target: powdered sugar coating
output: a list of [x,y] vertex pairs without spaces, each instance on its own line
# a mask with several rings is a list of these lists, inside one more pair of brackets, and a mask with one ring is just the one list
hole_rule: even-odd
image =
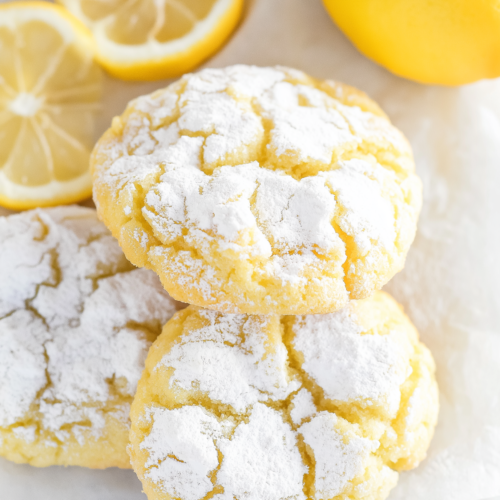
[[[339,313],[321,316],[286,317],[226,314],[190,306],[177,314],[166,324],[162,334],[151,348],[131,411],[132,423],[130,453],[132,463],[150,500],[214,498],[218,500],[248,499],[257,500],[313,499],[320,500],[336,497],[384,499],[397,480],[397,470],[414,467],[424,456],[436,421],[437,403],[432,361],[428,352],[418,341],[417,333],[394,301],[378,291],[372,298],[352,303]],[[308,338],[319,345],[317,350],[310,348]]]
[[194,386],[212,400],[231,405],[237,412],[243,412],[260,401],[278,401],[284,399],[300,386],[300,382],[289,380],[285,367],[288,354],[284,345],[278,344],[275,351],[267,352],[268,330],[277,321],[275,317],[236,315],[227,315],[207,310],[200,310],[200,316],[209,321],[202,328],[192,331],[189,337],[182,337],[162,359],[155,369],[163,367],[173,368],[173,373],[169,380],[169,385],[172,390],[191,390]]
[[[403,266],[407,250],[413,239],[420,205],[420,182],[415,175],[411,151],[405,139],[367,97],[360,95],[356,99],[340,98],[339,84],[316,81],[301,72],[284,68],[230,67],[187,75],[174,85],[133,101],[97,145],[92,164],[97,205],[101,216],[133,263],[155,269],[167,290],[179,300],[227,312],[300,314],[333,312],[344,306],[350,298],[364,298],[387,282]],[[351,95],[357,92],[345,88],[345,93]]]
[[276,500],[287,498],[298,500],[306,500],[303,491],[303,477],[307,470],[297,446],[297,437],[288,424],[284,422],[280,413],[257,402],[253,408],[247,423],[242,423],[236,427],[231,439],[223,440],[220,444],[220,450],[224,458],[217,479],[225,492],[215,497],[219,500],[231,500],[235,498],[246,498],[250,500],[259,500],[263,499]]
[[315,414],[317,410],[314,404],[314,400],[310,392],[306,389],[301,389],[298,393],[293,396],[292,403],[293,407],[290,412],[290,416],[294,424],[298,425],[305,419],[309,418]]
[[215,442],[222,437],[222,428],[217,419],[200,408],[191,406],[187,406],[177,409],[171,410],[155,407],[149,408],[144,417],[144,421],[153,421],[152,430],[148,437],[141,443],[141,448],[147,451],[149,455],[146,467],[151,467],[147,474],[148,479],[159,485],[173,497],[189,500],[196,500],[203,497],[214,488],[208,476],[218,465],[218,456]]
[[[125,449],[129,408],[141,374],[149,345],[178,307],[162,288],[154,274],[149,271],[135,269],[127,262],[115,240],[97,219],[95,211],[78,207],[63,207],[54,209],[37,210],[0,219],[0,306],[0,431],[3,438],[0,453],[11,459],[45,465],[56,463],[72,463],[91,466],[92,447],[100,448],[97,442],[110,439],[108,427],[114,420],[123,435],[124,443],[108,443],[117,448],[115,456],[106,458],[111,463],[94,466],[127,465]],[[42,451],[48,447],[59,449],[59,456]],[[88,458],[83,450],[79,459],[75,450],[79,447],[88,451]]]
[[[209,477],[214,474],[223,492],[212,496],[218,500],[232,500],[236,498],[278,500],[282,498],[301,500],[305,499],[302,489],[302,477],[307,470],[297,448],[297,439],[291,428],[281,418],[279,413],[257,402],[250,414],[248,422],[236,426],[220,423],[213,415],[196,406],[187,406],[172,410],[155,407],[148,408],[143,418],[143,423],[152,422],[151,431],[139,447],[148,452],[146,477],[172,497],[187,500],[198,500],[213,491],[217,491]],[[220,464],[218,450],[225,459]],[[261,479],[255,484],[256,476]]]
[[357,322],[355,310],[351,305],[338,312],[326,315],[298,316],[293,326],[294,337],[292,343],[294,349],[305,357],[301,368],[323,389],[325,398],[341,403],[357,402],[363,406],[376,406],[379,410],[387,413],[391,419],[395,417],[399,408],[401,395],[400,386],[412,373],[410,362],[413,348],[407,337],[401,335],[397,329],[385,335],[363,333],[363,327]]
[[318,500],[329,499],[343,493],[347,485],[358,475],[362,475],[367,465],[366,463],[371,453],[375,452],[379,445],[378,441],[372,440],[353,434],[347,436],[340,430],[335,428],[338,420],[335,414],[325,412],[321,412],[308,422],[302,425],[298,431],[303,438],[305,443],[310,447],[314,456],[315,466],[314,499]]

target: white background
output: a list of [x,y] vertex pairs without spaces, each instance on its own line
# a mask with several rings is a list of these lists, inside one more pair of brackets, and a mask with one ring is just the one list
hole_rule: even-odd
[[[421,332],[422,339],[431,349],[437,362],[441,409],[438,427],[426,461],[416,470],[403,473],[389,500],[479,500],[500,495],[500,80],[483,82],[459,88],[443,88],[419,85],[393,76],[358,53],[333,24],[318,0],[254,0],[240,28],[222,51],[205,65],[215,67],[238,63],[293,66],[319,78],[337,79],[362,89],[375,99],[408,137],[414,149],[418,172],[424,183],[424,204],[417,237],[408,257],[406,268],[386,287],[400,301]],[[12,464],[0,458],[0,499],[5,500],[145,500],[140,484],[133,472],[120,470],[92,471],[76,467],[39,469]],[[129,99],[163,86],[165,82],[133,84],[107,79],[104,108],[99,119],[99,135],[108,126],[113,115],[121,113]]]

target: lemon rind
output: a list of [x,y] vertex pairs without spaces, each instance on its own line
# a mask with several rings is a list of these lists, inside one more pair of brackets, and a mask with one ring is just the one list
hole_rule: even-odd
[[244,0],[218,0],[208,16],[197,24],[194,30],[174,41],[163,43],[152,40],[138,46],[119,44],[110,40],[104,33],[106,26],[106,19],[95,22],[90,21],[83,13],[78,1],[72,0],[56,0],[64,5],[77,17],[85,22],[93,32],[96,46],[96,57],[100,64],[113,76],[127,80],[149,80],[180,76],[196,67],[220,48],[234,30],[240,20],[244,4]]
[[90,171],[87,171],[83,174],[69,181],[55,181],[39,186],[29,187],[20,185],[9,180],[4,173],[0,170],[0,205],[13,210],[25,210],[40,207],[53,206],[61,204],[66,204],[78,202],[86,199],[90,197],[92,193],[92,187]]

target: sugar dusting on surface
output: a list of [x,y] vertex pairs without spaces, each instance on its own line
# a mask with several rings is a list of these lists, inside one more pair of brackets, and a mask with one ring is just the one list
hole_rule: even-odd
[[171,410],[155,407],[151,407],[143,417],[144,422],[153,421],[152,431],[141,444],[141,449],[148,451],[149,456],[145,465],[148,469],[146,476],[174,497],[189,500],[196,500],[202,498],[212,490],[213,486],[208,476],[218,465],[218,454],[215,442],[222,437],[222,426],[215,417],[209,414],[201,408],[193,406],[186,406],[178,409]]
[[339,402],[349,402],[356,401],[363,405],[379,406],[394,419],[400,405],[400,386],[411,374],[410,357],[412,353],[412,347],[400,342],[397,331],[384,335],[363,333],[363,329],[356,320],[356,314],[349,305],[339,312],[325,315],[314,315],[298,316],[293,326],[294,335],[293,348],[304,356],[302,368],[324,391],[325,398]]
[[[305,499],[302,489],[302,478],[307,469],[303,463],[297,447],[297,437],[288,424],[283,421],[279,413],[258,402],[251,411],[248,422],[235,426],[219,423],[218,419],[200,407],[188,406],[172,410],[151,406],[142,418],[143,422],[152,422],[152,430],[140,445],[148,454],[146,477],[161,487],[163,491],[176,498],[187,500],[198,500],[212,491],[214,486],[208,477],[220,465],[216,480],[224,492],[213,496],[218,500],[231,500],[235,498],[247,498],[251,500],[290,498],[301,500]],[[225,459],[219,464],[218,449]]]
[[298,429],[305,442],[313,451],[315,462],[315,500],[332,498],[342,493],[346,486],[354,477],[363,473],[368,456],[378,448],[379,442],[358,436],[349,436],[347,444],[345,435],[335,428],[337,421],[336,415],[328,412],[322,412]]
[[[155,382],[153,392],[163,394],[159,384],[170,394],[152,397],[141,392],[139,417],[142,438],[134,445],[146,452],[144,478],[170,497],[197,500],[208,496],[217,500],[248,499],[328,499],[352,489],[367,494],[379,488],[391,489],[398,475],[377,454],[391,440],[402,440],[402,448],[390,455],[397,458],[407,455],[414,437],[404,429],[392,429],[392,422],[400,408],[402,387],[412,374],[411,363],[416,347],[406,326],[401,328],[386,311],[380,315],[376,301],[369,305],[377,318],[371,326],[359,320],[354,306],[349,306],[335,314],[311,316],[289,317],[227,314],[190,307],[173,330],[165,329],[166,338],[176,332],[167,350],[149,369]],[[412,412],[402,419],[410,430],[420,427],[428,409],[426,403],[421,413]],[[341,415],[328,404],[329,399],[345,405]],[[419,396],[418,386],[407,405],[410,411]],[[368,408],[363,418],[359,417],[359,408]],[[356,406],[358,410],[349,413],[349,405]]]
[[188,391],[195,387],[207,394],[212,400],[231,405],[237,412],[243,412],[259,401],[276,401],[283,400],[301,385],[297,380],[289,380],[286,368],[287,352],[284,344],[278,344],[274,352],[265,352],[268,341],[266,328],[270,322],[278,322],[278,317],[231,315],[201,309],[200,316],[208,321],[205,327],[193,331],[189,336],[183,336],[161,360],[156,369],[163,367],[172,367],[174,371],[169,382],[172,389],[181,388]]
[[311,393],[306,389],[302,388],[293,398],[292,401],[293,407],[290,412],[290,416],[292,420],[295,425],[299,425],[303,420],[312,416],[316,413],[317,410],[312,397]]
[[288,424],[284,422],[280,413],[258,402],[253,408],[247,423],[241,423],[235,430],[231,440],[223,440],[219,446],[224,458],[217,479],[219,483],[224,489],[224,493],[215,498],[222,500],[231,500],[235,498],[246,498],[250,500],[273,499],[287,498],[301,500],[305,499],[303,491],[303,476],[308,471],[303,462],[297,447],[297,437]]
[[162,288],[154,274],[149,271],[136,269],[127,262],[115,240],[97,219],[95,211],[78,207],[61,208],[33,211],[0,219],[0,367],[0,426],[5,429],[12,427],[14,434],[28,442],[44,438],[47,446],[74,437],[82,445],[89,436],[99,437],[104,428],[106,415],[113,417],[127,425],[130,401],[135,392],[151,340],[145,337],[160,331],[162,325],[176,310],[175,303]]
[[[129,204],[124,207],[124,216],[139,221],[151,236],[152,253],[158,245],[169,248],[180,242],[194,250],[198,257],[182,253],[182,264],[169,261],[195,287],[208,287],[203,293],[208,297],[216,297],[209,283],[197,284],[200,266],[208,272],[211,252],[235,251],[243,259],[261,259],[265,264],[261,275],[293,284],[303,283],[308,269],[325,264],[325,259],[332,259],[343,268],[350,287],[373,288],[382,256],[390,255],[391,265],[399,268],[411,242],[420,205],[420,184],[413,171],[410,149],[405,139],[385,118],[359,108],[342,104],[301,72],[284,68],[265,68],[234,66],[222,70],[208,69],[184,77],[171,87],[137,99],[131,103],[121,137],[103,146],[104,164],[96,168],[95,181],[127,198],[134,198],[141,213],[131,214]],[[152,176],[158,180],[138,194],[136,186]]]

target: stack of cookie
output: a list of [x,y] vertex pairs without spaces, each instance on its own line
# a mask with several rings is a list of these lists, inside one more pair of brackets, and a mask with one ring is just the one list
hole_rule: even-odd
[[[433,360],[409,320],[391,297],[379,291],[402,267],[415,234],[422,193],[408,143],[377,106],[361,92],[335,82],[315,80],[292,69],[237,66],[187,75],[169,87],[133,101],[96,145],[92,162],[96,210],[131,263],[150,270],[134,270],[101,263],[104,253],[86,250],[101,238],[77,231],[67,255],[92,252],[92,269],[75,265],[75,286],[87,293],[84,307],[66,321],[92,337],[75,341],[71,377],[46,368],[47,382],[36,388],[28,410],[7,428],[8,442],[17,443],[28,435],[38,447],[42,426],[56,426],[57,416],[81,410],[83,414],[49,434],[56,452],[51,463],[76,463],[100,467],[126,464],[104,453],[94,462],[67,458],[106,441],[123,457],[125,445],[115,415],[130,403],[135,386],[130,371],[159,330],[143,325],[166,321],[178,307],[172,298],[192,305],[175,313],[150,349],[132,406],[129,455],[149,499],[197,500],[384,499],[397,481],[398,471],[415,467],[425,456],[436,422],[438,404]],[[40,274],[29,297],[20,294],[18,310],[52,334],[50,347],[40,348],[40,360],[62,359],[66,340],[36,307],[41,290],[51,287],[68,302],[71,288],[59,286],[66,270],[56,265],[53,279]],[[34,245],[47,244],[25,267],[61,256],[49,237],[48,224],[38,212],[41,228],[25,237]],[[119,272],[147,274],[104,292],[100,280],[114,280]],[[103,361],[78,380],[76,366],[82,365],[87,352]],[[143,347],[120,355],[121,335]],[[78,388],[87,395],[67,410],[63,403]],[[10,456],[21,462],[27,452],[17,445]],[[98,349],[89,349],[102,330],[107,332]],[[115,304],[107,312],[94,313],[105,300]],[[93,412],[104,416],[99,434]],[[158,290],[153,271],[171,297]],[[42,466],[48,461],[27,460]]]

